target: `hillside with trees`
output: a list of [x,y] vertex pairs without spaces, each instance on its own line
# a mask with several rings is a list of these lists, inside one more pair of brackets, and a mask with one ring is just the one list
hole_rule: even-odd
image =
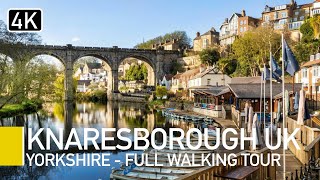
[[188,36],[186,32],[184,31],[173,31],[175,32],[164,34],[166,35],[156,37],[156,38],[151,39],[145,42],[137,44],[134,48],[141,49],[151,49],[153,44],[157,44],[164,43],[166,40],[179,39],[179,44],[181,47],[186,46],[190,46],[191,40]]

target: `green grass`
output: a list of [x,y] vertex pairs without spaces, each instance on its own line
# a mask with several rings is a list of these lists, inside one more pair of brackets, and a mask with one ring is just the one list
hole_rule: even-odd
[[10,117],[20,115],[27,113],[30,113],[35,112],[39,109],[41,108],[41,103],[29,101],[27,101],[20,104],[8,104],[4,106],[4,107],[0,109],[0,117],[2,118],[6,117]]

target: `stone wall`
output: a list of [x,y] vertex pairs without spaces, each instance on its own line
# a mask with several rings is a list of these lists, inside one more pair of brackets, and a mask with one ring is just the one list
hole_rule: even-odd
[[192,55],[194,56],[190,56],[179,58],[178,57],[178,62],[183,65],[184,68],[187,69],[191,69],[200,65],[201,65],[200,56],[198,55]]

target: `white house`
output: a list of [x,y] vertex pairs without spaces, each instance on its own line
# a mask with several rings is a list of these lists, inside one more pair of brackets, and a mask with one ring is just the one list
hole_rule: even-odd
[[210,67],[206,68],[200,68],[200,72],[191,79],[188,82],[188,84],[189,96],[192,97],[194,96],[190,93],[194,90],[201,89],[205,89],[209,88],[213,86],[224,86],[230,83],[231,81],[231,77],[227,75],[223,74],[215,67]]
[[231,45],[234,41],[235,40],[237,35],[238,35],[238,18],[242,16],[242,15],[238,13],[234,13],[229,19],[227,17],[224,23],[220,26],[220,38],[219,36],[220,41],[220,45],[224,46],[227,45]]
[[172,79],[173,75],[169,74],[165,75],[162,79],[162,81],[161,79],[159,83],[161,86],[165,86],[167,90],[170,90],[171,88],[172,83]]

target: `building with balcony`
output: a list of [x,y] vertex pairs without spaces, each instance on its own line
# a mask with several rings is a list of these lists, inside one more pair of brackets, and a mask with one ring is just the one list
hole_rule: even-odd
[[302,65],[300,71],[295,74],[295,82],[298,83],[302,83],[302,86],[304,90],[305,90],[307,94],[320,94],[320,53],[316,53],[318,54],[312,55],[310,56],[310,60]]
[[226,18],[222,25],[220,27],[220,34],[219,38],[220,42],[220,45],[224,46],[232,44],[238,35],[240,35],[250,30],[259,26],[261,21],[259,20],[261,19],[254,18],[246,15],[246,11],[244,9],[241,14],[239,13],[234,13],[230,18]]

